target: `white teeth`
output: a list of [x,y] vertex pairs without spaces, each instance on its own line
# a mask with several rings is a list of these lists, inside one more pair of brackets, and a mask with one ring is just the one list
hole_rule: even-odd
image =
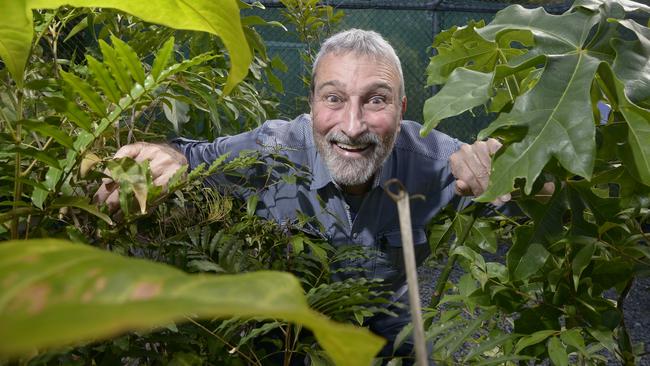
[[334,143],[341,148],[343,149],[350,150],[361,150],[366,148],[370,145],[368,144],[351,145],[338,142]]

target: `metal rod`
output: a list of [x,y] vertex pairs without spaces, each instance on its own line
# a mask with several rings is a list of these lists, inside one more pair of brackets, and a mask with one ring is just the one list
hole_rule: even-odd
[[[426,346],[419,293],[416,264],[413,241],[409,195],[402,183],[395,179],[391,179],[385,183],[385,189],[388,195],[397,203],[404,261],[408,288],[411,316],[414,332],[414,341],[417,366],[424,366],[428,364],[427,360],[428,356]],[[397,194],[390,190],[391,185],[397,188]]]

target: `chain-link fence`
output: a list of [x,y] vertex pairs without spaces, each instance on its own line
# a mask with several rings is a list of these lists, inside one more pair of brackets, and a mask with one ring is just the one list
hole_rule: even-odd
[[[322,3],[344,11],[345,15],[340,23],[336,24],[332,31],[355,27],[378,31],[393,45],[402,62],[408,105],[405,118],[421,122],[424,101],[436,92],[435,88],[427,88],[425,71],[433,52],[431,45],[436,34],[455,25],[464,25],[470,20],[484,19],[487,23],[492,19],[497,11],[513,3],[517,3],[527,7],[544,6],[547,11],[553,13],[561,13],[567,10],[573,1],[567,0],[530,0],[526,1],[490,0],[441,0],[433,1],[411,0],[330,0]],[[281,99],[281,112],[290,118],[307,110],[305,99],[309,91],[300,78],[300,71],[306,69],[300,54],[306,50],[306,45],[298,41],[290,27],[288,33],[280,28],[264,28],[260,31],[267,45],[270,55],[277,55],[287,64],[289,72],[279,75],[284,84],[285,94]],[[476,133],[490,121],[493,117],[476,110],[473,115],[468,113],[462,116],[445,121],[439,126],[440,130],[467,142],[475,139]],[[276,20],[286,24],[286,20],[282,17],[283,5],[277,0],[260,1],[267,9],[252,11],[268,21]]]

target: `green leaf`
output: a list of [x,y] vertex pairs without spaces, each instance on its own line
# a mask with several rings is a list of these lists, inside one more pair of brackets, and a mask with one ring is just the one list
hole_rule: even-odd
[[615,339],[614,339],[612,331],[604,329],[600,329],[588,328],[588,332],[602,344],[609,351],[613,354],[617,351],[617,344]]
[[87,64],[89,69],[93,76],[95,81],[102,90],[107,98],[112,102],[116,104],[118,103],[121,97],[121,94],[116,85],[115,82],[104,65],[90,55],[86,55]]
[[145,76],[144,70],[136,53],[130,46],[120,39],[114,36],[111,36],[111,42],[118,57],[127,68],[130,72],[131,76],[135,81],[144,86]]
[[529,58],[541,54],[560,54],[578,50],[588,39],[590,29],[597,23],[597,14],[591,14],[587,12],[570,12],[560,15],[552,15],[547,13],[544,8],[527,9],[519,5],[512,5],[498,12],[492,22],[486,26],[475,31],[488,41],[500,41],[500,37],[509,37],[508,33],[516,30],[532,32],[534,45],[525,57]]
[[21,155],[28,156],[44,163],[51,167],[55,168],[60,169],[59,161],[53,156],[47,153],[46,152],[30,146],[22,146],[18,147],[14,146],[6,150],[14,153],[20,153]]
[[[504,194],[513,191],[516,178],[525,178],[524,192],[530,195],[534,183],[545,165],[554,157],[569,172],[590,179],[593,170],[595,150],[595,129],[593,116],[591,112],[589,91],[599,63],[598,59],[582,54],[548,56],[546,67],[539,81],[533,89],[516,100],[511,112],[502,114],[486,129],[480,132],[479,138],[483,138],[502,128],[517,126],[526,127],[526,136],[520,141],[509,145],[494,158],[488,190],[477,200],[489,202]],[[564,142],[558,145],[557,141]]]
[[295,236],[291,236],[290,241],[292,252],[296,255],[297,255],[304,251],[304,237],[303,237],[299,235],[293,235]]
[[103,57],[103,63],[106,64],[111,71],[114,78],[121,92],[128,94],[133,86],[133,82],[127,73],[126,68],[118,57],[116,51],[103,40],[99,40],[99,44]]
[[62,130],[54,126],[50,125],[43,121],[23,120],[18,122],[26,128],[31,131],[37,132],[45,137],[51,137],[60,144],[65,147],[72,149],[73,147],[73,141],[71,137]]
[[464,357],[463,362],[468,362],[472,360],[476,361],[476,358],[482,355],[486,352],[494,350],[497,347],[513,339],[516,336],[513,334],[503,334],[493,338],[492,337],[486,341],[482,341],[478,347],[473,347],[470,352]]
[[491,95],[491,82],[493,77],[493,73],[484,73],[463,68],[457,68],[450,76],[448,81],[438,93],[425,101],[423,112],[425,122],[419,133],[423,136],[427,135],[442,119],[462,113],[487,102]]
[[548,329],[550,330],[544,330],[538,331],[528,336],[522,337],[516,344],[514,353],[518,353],[525,348],[532,345],[539,343],[543,341],[553,334],[557,333],[557,331]]
[[[510,32],[515,30],[532,32],[534,43],[529,52],[516,58],[516,62],[524,62],[546,54],[546,66],[537,84],[529,91],[517,98],[510,113],[501,114],[479,137],[483,138],[490,134],[504,133],[505,128],[521,127],[526,133],[521,140],[506,146],[495,158],[489,188],[479,200],[487,202],[513,190],[515,178],[525,178],[525,192],[530,193],[533,183],[550,158],[556,158],[562,166],[572,173],[589,178],[593,170],[595,146],[595,130],[589,91],[598,66],[601,61],[597,56],[582,51],[590,30],[597,22],[597,16],[586,12],[567,13],[560,16],[547,14],[542,8],[529,10],[515,4],[501,11],[490,24],[476,31],[488,41],[499,41]],[[562,144],[554,143],[563,140]]]
[[626,41],[619,39],[612,39],[612,46],[616,52],[616,57],[612,65],[614,72],[619,80],[623,83],[626,95],[632,103],[638,103],[650,98],[650,74],[648,71],[648,59],[650,59],[650,29],[642,26],[632,20],[621,20],[617,22],[624,26],[635,34],[638,39],[633,41]]
[[149,170],[148,161],[144,161],[139,163],[130,158],[121,158],[123,159],[112,160],[108,161],[107,166],[113,179],[120,183],[120,195],[119,193],[120,206],[125,215],[128,215],[129,201],[129,196],[132,192],[143,215],[146,212],[148,192],[151,185],[151,176]]
[[585,268],[590,264],[595,251],[596,247],[594,242],[590,242],[581,249],[576,255],[572,262],[572,272],[574,285],[574,289],[577,291],[578,289],[580,277]]
[[514,274],[514,280],[523,280],[528,278],[542,268],[550,254],[543,246],[537,243],[533,243],[528,248],[526,252],[517,265]]
[[106,105],[101,98],[88,83],[75,75],[61,70],[60,73],[64,81],[78,94],[79,94],[88,107],[99,116],[103,117],[107,115]]
[[45,99],[46,103],[58,112],[63,114],[71,121],[79,127],[86,131],[90,132],[92,128],[92,121],[89,115],[85,112],[80,109],[74,102],[61,97],[50,97]]
[[[650,12],[650,6],[640,3],[642,2],[631,0],[617,0],[617,4],[618,3],[623,6],[626,11],[629,12],[640,10],[647,12]],[[571,8],[582,7],[592,10],[597,10],[606,0],[576,0]]]
[[84,245],[51,239],[6,242],[0,245],[0,311],[0,357],[32,356],[34,349],[55,348],[92,340],[105,339],[129,331],[147,331],[191,316],[203,318],[236,316],[281,319],[306,326],[313,331],[317,340],[338,365],[369,365],[384,342],[366,329],[335,323],[309,308],[299,281],[292,274],[266,271],[237,275],[189,275],[169,266],[144,260],[127,258]]
[[18,88],[22,87],[24,82],[23,77],[25,67],[30,53],[33,34],[33,16],[31,10],[27,10],[28,0],[18,0],[14,1],[5,1],[2,5],[3,9],[0,18],[0,56],[5,64],[7,69],[15,81]]
[[502,356],[494,358],[491,358],[487,360],[473,364],[476,366],[501,365],[505,365],[509,364],[508,361],[518,361],[535,360],[536,358],[531,356],[515,355],[509,355],[505,356]]
[[61,178],[63,173],[61,169],[49,167],[46,174],[45,180],[43,183],[44,187],[34,189],[32,196],[32,202],[37,208],[43,209],[43,204],[47,198],[50,193]]
[[471,244],[476,246],[481,249],[491,253],[495,253],[497,249],[497,240],[496,233],[493,227],[488,222],[481,220],[477,220],[472,227],[470,233],[470,238]]
[[109,216],[99,211],[96,206],[89,203],[87,198],[81,197],[66,196],[62,196],[54,200],[51,205],[52,208],[69,207],[75,207],[83,210],[101,219],[106,222],[110,225],[113,223]]
[[580,352],[585,353],[585,346],[584,339],[581,334],[581,330],[578,328],[574,328],[569,330],[563,331],[560,335],[561,340],[566,344],[574,347],[580,351]]
[[221,0],[217,2],[209,0],[196,0],[191,2],[174,0],[154,0],[145,2],[125,0],[16,0],[3,5],[3,10],[0,16],[0,55],[18,86],[22,87],[25,67],[30,51],[34,33],[32,9],[54,9],[64,5],[76,7],[97,7],[114,8],[133,15],[147,22],[160,24],[177,29],[203,31],[219,36],[230,53],[231,69],[224,90],[227,95],[239,81],[244,79],[248,72],[248,67],[252,61],[252,55],[246,41],[241,22],[237,0]]
[[477,34],[475,28],[479,28],[484,25],[483,21],[477,23],[470,21],[465,27],[454,27],[448,31],[449,33],[437,36],[434,45],[437,51],[437,55],[433,56],[427,68],[427,73],[428,77],[427,82],[428,85],[450,83],[448,79],[455,69],[459,67],[467,67],[475,71],[488,71],[496,65],[498,58],[497,44],[486,40]]
[[568,355],[566,351],[564,346],[558,337],[550,337],[548,344],[548,353],[553,365],[560,366],[568,366]]
[[74,26],[66,36],[63,41],[65,43],[80,32],[87,28],[89,24],[89,18],[92,16],[90,15],[86,17],[85,17]]
[[158,52],[152,66],[151,73],[152,77],[157,81],[161,74],[163,69],[167,66],[174,50],[174,46],[175,38],[172,36],[165,42]]
[[164,98],[165,102],[163,105],[163,109],[166,119],[171,123],[174,128],[174,131],[179,135],[182,125],[189,122],[190,118],[188,114],[189,110],[189,105],[186,103],[176,98]]
[[622,156],[626,169],[643,184],[650,187],[650,144],[647,143],[650,141],[650,111],[642,108],[629,101],[625,91],[625,85],[617,79],[615,81],[620,112],[621,112],[627,122],[628,128],[627,144],[623,148],[623,152]]

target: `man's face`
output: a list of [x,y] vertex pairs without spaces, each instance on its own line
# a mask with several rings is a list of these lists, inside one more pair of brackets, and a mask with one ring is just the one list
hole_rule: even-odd
[[323,157],[334,180],[339,184],[345,186],[359,186],[368,182],[392,150],[399,129],[402,112],[407,100],[399,97],[400,81],[398,73],[392,65],[388,62],[350,53],[344,54],[329,54],[322,58],[316,71],[311,106],[314,139],[319,152]]

